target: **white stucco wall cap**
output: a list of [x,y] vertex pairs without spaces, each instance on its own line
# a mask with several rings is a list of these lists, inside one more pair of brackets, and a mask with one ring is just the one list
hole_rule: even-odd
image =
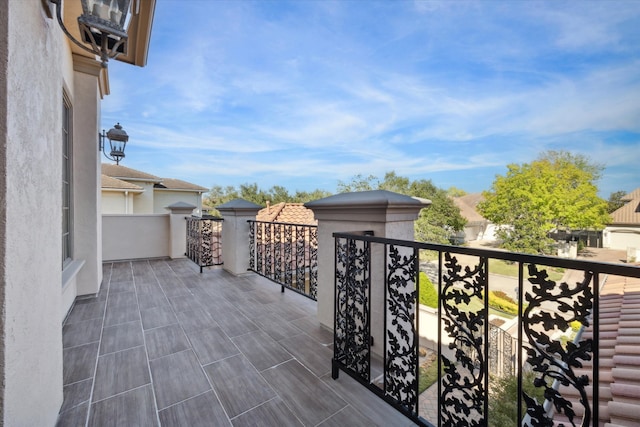
[[377,222],[408,221],[415,220],[419,214],[420,210],[431,205],[431,201],[427,199],[417,198],[385,190],[367,191],[338,194],[306,203],[304,206],[313,211],[317,220],[354,221],[373,221]]
[[166,209],[170,210],[172,214],[182,214],[191,213],[195,208],[196,210],[196,206],[185,202],[180,201],[175,203],[174,203],[166,207]]
[[259,205],[241,198],[237,198],[216,207],[216,209],[224,216],[255,216],[259,210],[261,210],[263,207]]

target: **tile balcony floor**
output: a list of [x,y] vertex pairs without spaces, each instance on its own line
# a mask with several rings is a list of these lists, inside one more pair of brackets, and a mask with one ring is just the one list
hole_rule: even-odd
[[280,292],[280,286],[254,274],[238,278],[218,268],[201,273],[189,260],[150,260],[104,264],[103,288],[97,297],[78,300],[65,321],[63,329],[64,363],[64,400],[57,426],[373,426],[406,426],[414,424],[344,373],[336,380],[330,378],[333,334],[321,328],[316,318],[316,303],[292,291]]

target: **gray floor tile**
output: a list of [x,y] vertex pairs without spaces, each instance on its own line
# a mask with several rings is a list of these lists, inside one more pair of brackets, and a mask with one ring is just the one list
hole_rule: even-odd
[[325,375],[331,371],[331,360],[333,356],[333,351],[314,340],[305,334],[301,334],[279,341],[280,344],[292,354],[318,377]]
[[270,313],[251,319],[260,329],[277,341],[297,335],[301,334],[303,332],[298,328],[294,327],[291,323],[283,320],[273,313]]
[[163,292],[160,290],[159,286],[155,285],[158,289],[154,291],[150,291],[146,290],[137,292],[138,302],[140,310],[146,310],[151,308],[162,307],[169,307],[169,303]]
[[112,263],[112,266],[110,279],[110,283],[125,281],[133,281],[133,275],[131,262],[126,261],[124,262],[116,262]]
[[141,323],[140,320],[104,328],[100,350],[100,355],[123,350],[139,346],[144,345],[144,338]]
[[197,309],[202,308],[198,301],[196,297],[191,294],[188,295],[176,296],[168,298],[170,303],[175,312],[188,311]]
[[237,355],[206,366],[204,368],[220,400],[228,415],[232,418],[277,396],[275,393],[246,358],[241,355]]
[[125,305],[113,307],[108,306],[106,311],[104,325],[106,327],[134,321],[140,319],[140,313],[135,299],[130,305]]
[[342,398],[349,401],[350,405],[360,412],[375,420],[380,425],[406,426],[414,424],[410,420],[389,405],[354,379],[343,372],[340,372],[339,378],[335,380],[330,375],[326,375],[321,378],[332,390]]
[[150,383],[150,379],[146,353],[144,347],[135,347],[135,348],[99,356],[94,388],[93,401],[95,402],[112,396],[144,385]]
[[132,288],[131,290],[114,293],[110,291],[108,296],[107,303],[107,310],[114,309],[119,307],[128,306],[135,306],[137,302],[136,292]]
[[263,376],[271,386],[288,405],[294,414],[306,425],[315,425],[325,420],[346,406],[346,402],[335,394],[329,387],[295,360],[292,360],[262,372]]
[[323,344],[329,344],[333,343],[333,332],[321,326],[319,322],[315,316],[308,316],[291,321],[291,324],[304,332],[320,343]]
[[348,406],[320,424],[319,427],[342,427],[346,426],[353,427],[369,427],[377,425],[380,425],[373,420],[356,410],[352,406]]
[[288,408],[281,399],[277,398],[271,400],[236,417],[232,421],[234,427],[268,427],[272,426],[285,427],[297,427],[303,425]]
[[160,286],[155,278],[153,280],[145,281],[140,281],[136,279],[134,283],[135,289],[138,294],[143,293],[159,293],[164,295]]
[[143,327],[146,330],[159,327],[177,323],[177,319],[174,314],[170,307],[166,306],[167,307],[157,307],[150,309],[141,311],[140,314],[141,314]]
[[187,350],[150,361],[151,370],[153,377],[153,384],[159,411],[163,409],[182,401],[203,393],[211,388],[206,376],[192,350]]
[[162,426],[169,427],[189,427],[232,426],[220,403],[213,392],[210,391],[169,407],[159,412],[160,421]]
[[88,402],[81,405],[68,410],[64,412],[60,413],[55,427],[85,427],[89,409],[89,404]]
[[98,427],[112,426],[117,427],[123,426],[150,427],[158,425],[155,404],[151,385],[147,385],[95,403],[92,406],[88,425]]
[[266,369],[291,359],[292,357],[291,353],[287,351],[267,334],[261,331],[256,331],[231,339],[235,344],[259,371]]
[[239,354],[239,350],[235,345],[224,333],[219,327],[215,327],[191,332],[188,333],[188,337],[196,354],[202,365],[206,365],[233,355]]
[[134,281],[125,281],[115,282],[111,281],[110,284],[109,295],[112,296],[117,293],[132,291],[135,291],[134,285]]
[[218,327],[218,325],[204,308],[199,308],[194,310],[175,313],[178,321],[185,331],[186,332],[191,332],[214,327]]
[[164,281],[160,278],[158,278],[162,289],[166,296],[169,298],[181,296],[187,296],[192,295],[190,291],[186,286],[182,285],[178,279],[174,278]]
[[63,384],[67,385],[93,377],[96,364],[99,343],[96,342],[63,350]]
[[94,381],[91,378],[86,380],[77,382],[69,385],[64,386],[63,390],[64,400],[60,412],[64,412],[81,404],[89,401],[91,390]]
[[98,318],[65,325],[63,327],[63,348],[72,347],[98,341],[100,340],[100,335],[102,327],[102,319]]
[[224,312],[224,315],[215,315],[210,312],[218,324],[229,337],[234,337],[258,330],[257,325],[239,311],[237,310]]
[[106,305],[106,301],[101,301],[84,304],[76,304],[67,318],[64,324],[70,324],[82,321],[100,318],[101,320],[104,316],[104,314]]
[[149,360],[154,359],[181,351],[190,348],[190,345],[184,332],[179,324],[174,324],[145,331],[145,338]]

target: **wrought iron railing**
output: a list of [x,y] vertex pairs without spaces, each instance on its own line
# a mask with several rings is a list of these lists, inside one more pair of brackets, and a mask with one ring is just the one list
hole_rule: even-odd
[[283,293],[285,288],[293,290],[316,300],[317,296],[317,275],[318,271],[317,248],[317,226],[287,223],[267,222],[249,220],[250,230],[250,265],[249,269],[281,285]]
[[222,229],[223,219],[214,217],[193,217],[185,217],[187,230],[186,237],[186,256],[198,265],[202,274],[203,267],[207,267],[222,264]]
[[[346,372],[420,425],[457,426],[477,426],[494,425],[489,411],[491,359],[497,350],[498,335],[490,328],[488,295],[491,288],[489,259],[503,260],[516,265],[519,271],[517,294],[518,305],[517,340],[502,345],[515,345],[513,368],[517,378],[517,393],[511,399],[517,402],[517,414],[512,425],[548,426],[558,412],[570,420],[566,425],[597,426],[599,394],[598,362],[599,318],[599,288],[608,275],[640,278],[640,267],[611,264],[388,239],[348,233],[335,233],[335,309],[333,375],[336,379],[340,371]],[[438,344],[437,419],[426,420],[419,411],[419,337],[430,334]],[[438,326],[435,331],[419,331],[419,260],[423,250],[435,255],[439,267],[437,285],[439,292]],[[593,338],[567,342],[560,337],[562,331],[569,330],[573,321],[585,326],[592,324]],[[582,271],[582,279],[576,283],[559,283],[548,278],[547,269],[556,268]],[[536,378],[531,387],[545,397],[538,399],[524,392],[523,376],[525,372],[533,372]],[[558,384],[574,389],[575,401],[561,394]]]

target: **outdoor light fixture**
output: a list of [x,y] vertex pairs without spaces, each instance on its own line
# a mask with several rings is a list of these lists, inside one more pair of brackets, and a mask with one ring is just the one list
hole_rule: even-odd
[[125,25],[129,8],[130,0],[66,0],[76,2],[80,1],[82,5],[82,13],[77,19],[83,44],[75,39],[65,27],[62,17],[62,4],[64,0],[49,0],[56,5],[56,11],[57,19],[63,31],[71,41],[83,49],[101,57],[103,67],[107,66],[108,59],[113,58],[120,54],[126,53],[128,36]]
[[[99,150],[103,152],[104,155],[107,159],[115,161],[118,166],[120,160],[125,157],[124,150],[129,137],[120,124],[118,123],[107,132],[103,130],[101,134],[99,134]],[[108,156],[104,148],[104,142],[105,138],[108,139],[111,151]]]

